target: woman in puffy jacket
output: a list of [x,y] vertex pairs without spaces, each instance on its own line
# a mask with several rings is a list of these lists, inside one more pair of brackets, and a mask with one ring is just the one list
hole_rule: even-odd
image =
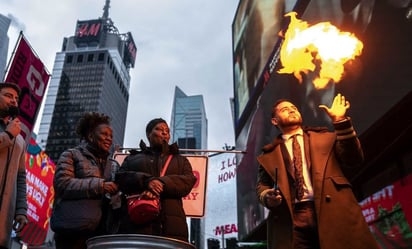
[[109,117],[103,114],[94,112],[88,112],[83,115],[79,121],[77,126],[76,131],[80,136],[82,142],[77,146],[67,150],[62,153],[56,165],[56,170],[53,183],[55,191],[55,200],[51,220],[51,227],[55,234],[54,236],[57,249],[87,249],[86,240],[94,236],[105,234],[104,233],[105,210],[109,209],[104,207],[106,194],[115,194],[118,190],[117,186],[111,179],[112,168],[116,163],[109,158],[109,151],[112,145],[112,130]]

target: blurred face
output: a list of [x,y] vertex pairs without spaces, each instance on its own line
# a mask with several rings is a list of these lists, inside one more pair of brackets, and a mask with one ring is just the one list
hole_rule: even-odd
[[90,141],[94,146],[100,150],[105,152],[109,152],[112,142],[113,135],[112,134],[112,129],[109,125],[105,124],[99,124],[101,125],[97,126],[93,133],[90,136]]
[[18,93],[12,88],[6,87],[1,89],[0,90],[0,110],[4,111],[8,110],[10,106],[18,106],[19,96],[18,98]]
[[148,135],[148,139],[151,147],[155,147],[161,145],[166,142],[167,143],[169,142],[170,138],[170,131],[168,125],[165,123],[158,123],[152,130]]
[[272,123],[277,126],[278,126],[281,131],[283,131],[290,128],[295,128],[302,125],[302,118],[300,113],[295,105],[290,102],[286,101],[284,101],[277,105],[274,117],[272,119]]

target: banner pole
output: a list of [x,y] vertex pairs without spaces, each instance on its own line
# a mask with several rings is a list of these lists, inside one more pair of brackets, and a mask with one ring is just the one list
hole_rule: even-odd
[[23,31],[20,31],[19,36],[15,44],[14,48],[7,65],[5,71],[5,73],[2,80],[3,82],[7,77],[7,73],[8,73],[12,62],[15,56],[18,45],[23,36]]

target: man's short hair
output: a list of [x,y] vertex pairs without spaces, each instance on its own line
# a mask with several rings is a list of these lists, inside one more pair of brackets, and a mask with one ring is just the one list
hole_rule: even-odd
[[272,106],[272,117],[273,119],[276,115],[276,110],[278,105],[284,102],[289,102],[293,103],[288,99],[282,98],[283,99],[278,99]]
[[20,87],[15,83],[7,82],[0,82],[0,90],[4,88],[13,88],[18,94],[19,96],[21,92],[21,91]]

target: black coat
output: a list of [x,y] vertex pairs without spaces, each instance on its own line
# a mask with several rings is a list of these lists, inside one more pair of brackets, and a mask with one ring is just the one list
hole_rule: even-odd
[[[119,172],[116,176],[116,181],[119,185],[121,191],[126,195],[140,193],[148,189],[147,184],[151,179],[156,178],[164,183],[164,188],[160,197],[161,205],[161,212],[158,219],[142,225],[137,225],[130,221],[127,212],[127,208],[124,198],[121,213],[122,211],[119,233],[157,235],[177,239],[184,241],[188,241],[188,229],[186,220],[186,216],[184,212],[182,198],[189,194],[197,179],[193,174],[191,165],[187,158],[178,154],[177,144],[170,145],[166,153],[162,155],[158,152],[152,150],[141,144],[142,150],[138,152],[134,152],[125,159],[119,170]],[[164,176],[159,177],[162,168],[169,154],[174,154]]]

